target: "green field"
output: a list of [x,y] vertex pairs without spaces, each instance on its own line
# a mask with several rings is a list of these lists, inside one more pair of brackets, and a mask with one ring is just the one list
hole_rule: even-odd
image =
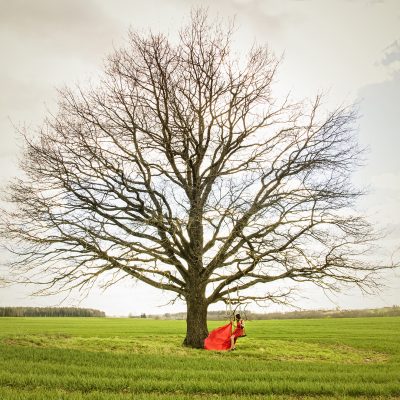
[[[212,352],[188,349],[181,346],[185,330],[185,322],[130,319],[72,318],[0,318],[0,399],[111,399],[281,399],[304,399],[313,398],[336,399],[356,398],[361,399],[400,398],[400,317],[380,318],[258,321],[249,321],[246,325],[248,336],[239,340],[236,352]],[[219,322],[212,322],[208,328],[218,327]]]

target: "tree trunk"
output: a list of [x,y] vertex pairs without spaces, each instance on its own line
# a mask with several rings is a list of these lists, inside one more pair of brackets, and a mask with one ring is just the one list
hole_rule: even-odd
[[186,337],[183,343],[186,346],[196,348],[204,348],[204,339],[208,336],[207,319],[207,311],[208,305],[203,294],[193,292],[186,298],[187,304],[187,328]]

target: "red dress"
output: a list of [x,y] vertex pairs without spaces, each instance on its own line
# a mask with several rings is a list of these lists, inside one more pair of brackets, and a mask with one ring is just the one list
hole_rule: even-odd
[[237,322],[236,329],[232,332],[232,322],[228,323],[228,324],[221,327],[217,328],[211,332],[204,342],[204,348],[208,350],[229,350],[231,347],[231,337],[234,336],[234,340],[236,343],[237,338],[244,335],[244,328],[243,321],[241,320]]
[[230,338],[232,334],[232,322],[228,323],[228,324],[221,327],[217,328],[211,332],[204,342],[204,348],[207,350],[229,350],[231,346],[231,342]]
[[241,321],[237,321],[236,327],[232,334],[234,336],[234,340],[236,343],[237,338],[243,336],[244,334],[244,327],[243,320],[239,320]]

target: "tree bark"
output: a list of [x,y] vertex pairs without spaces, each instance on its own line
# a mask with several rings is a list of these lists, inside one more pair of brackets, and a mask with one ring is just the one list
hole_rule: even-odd
[[208,336],[207,319],[207,311],[208,305],[205,298],[204,294],[200,293],[197,291],[189,294],[187,298],[187,328],[186,337],[183,343],[186,346],[194,348],[204,348],[204,339]]

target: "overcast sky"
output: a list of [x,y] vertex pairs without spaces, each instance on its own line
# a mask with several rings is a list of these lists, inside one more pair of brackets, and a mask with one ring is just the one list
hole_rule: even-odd
[[[242,52],[254,42],[265,43],[279,56],[284,55],[278,78],[279,91],[290,91],[297,98],[311,97],[321,91],[327,94],[326,107],[357,101],[360,105],[359,138],[361,145],[368,148],[366,165],[354,175],[355,184],[368,188],[368,194],[357,206],[379,228],[388,233],[377,255],[378,259],[387,261],[395,250],[400,248],[400,85],[400,0],[206,0],[202,1],[174,0],[84,0],[0,0],[0,186],[18,173],[16,161],[19,143],[14,127],[23,125],[34,131],[49,110],[56,110],[56,88],[86,81],[102,72],[104,58],[116,47],[122,46],[127,39],[127,29],[162,31],[173,36],[188,17],[192,6],[208,6],[210,16],[235,17],[237,28],[235,47]],[[160,313],[183,310],[183,305],[158,307],[168,302],[169,296],[154,289],[127,281],[102,293],[97,289],[78,304],[104,310],[108,315],[126,315],[130,313]],[[346,308],[379,307],[400,303],[400,271],[386,276],[388,286],[378,295],[366,296],[355,290],[328,299],[317,290],[307,286],[303,292],[308,297],[299,301],[298,306],[305,308]],[[0,305],[58,305],[59,297],[33,298],[28,296],[32,288],[14,286],[0,289]],[[80,294],[75,294],[63,304],[77,305]],[[4,266],[0,266],[0,277],[6,273]],[[3,252],[0,257],[4,260],[9,256]]]

